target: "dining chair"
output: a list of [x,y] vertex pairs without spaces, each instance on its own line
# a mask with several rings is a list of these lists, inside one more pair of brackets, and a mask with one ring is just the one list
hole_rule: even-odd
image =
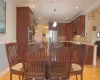
[[72,56],[72,48],[70,47],[52,47],[48,50],[50,51],[49,64],[49,75],[51,79],[65,79],[69,80],[70,76],[71,61],[72,59],[71,60]]
[[32,47],[30,47],[29,52],[24,54],[23,57],[24,62],[23,60],[24,70],[24,74],[25,80],[30,79],[44,79],[45,77],[45,62],[46,58],[45,49],[43,48],[38,48],[32,49]]
[[[76,80],[78,80],[78,75],[82,76],[81,77],[81,80],[83,80],[83,75],[84,65],[87,54],[88,50],[88,46],[85,44],[79,44],[81,45],[76,45],[78,52],[74,54],[78,54],[76,56],[76,58],[74,58],[73,62],[72,60],[72,64],[71,75],[75,75],[76,76]],[[76,59],[76,60],[75,61],[75,59]]]
[[18,48],[17,43],[9,43],[5,45],[6,47],[6,52],[9,65],[10,71],[10,80],[12,80],[12,74],[20,75],[19,76],[19,80],[20,78],[21,75],[23,79],[23,68],[22,70],[23,66],[21,62],[21,57],[18,56],[19,51]]
[[38,42],[40,43],[37,43],[37,45],[32,45],[28,47],[28,52],[37,52],[38,50],[39,48],[39,50],[44,49],[45,51],[44,52],[46,59],[48,54],[47,51],[48,50],[47,47],[42,46],[42,43]]

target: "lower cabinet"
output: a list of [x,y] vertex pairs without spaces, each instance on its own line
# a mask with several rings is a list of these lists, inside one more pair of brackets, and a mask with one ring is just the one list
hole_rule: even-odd
[[94,46],[89,46],[88,44],[88,52],[86,58],[85,64],[88,65],[92,65],[93,61],[93,58]]

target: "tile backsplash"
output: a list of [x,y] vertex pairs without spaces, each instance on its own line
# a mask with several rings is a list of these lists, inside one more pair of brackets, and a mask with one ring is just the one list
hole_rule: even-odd
[[87,42],[87,40],[86,36],[76,35],[73,37],[73,40],[74,42],[85,43]]

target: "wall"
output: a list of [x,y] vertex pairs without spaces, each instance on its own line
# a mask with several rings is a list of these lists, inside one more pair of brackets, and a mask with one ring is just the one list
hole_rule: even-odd
[[48,25],[38,24],[37,27],[37,31],[42,32],[40,33],[47,34],[48,32]]
[[[100,40],[100,38],[97,38],[96,35],[97,32],[100,32],[100,23],[99,22],[95,22],[97,21],[91,19],[91,20],[88,21],[88,43],[94,43],[96,41]],[[96,32],[95,30],[94,32],[92,28],[94,27],[92,26],[96,26],[97,28]]]
[[91,5],[85,10],[78,15],[85,15],[85,36],[88,32],[88,14],[94,10],[95,9],[99,7],[100,5],[100,0],[96,0],[95,3],[94,3]]
[[42,37],[43,35],[41,34],[47,34],[48,32],[48,25],[38,24],[37,27],[37,32],[35,34],[35,41],[40,42],[42,41]]
[[[88,39],[88,43],[96,43],[94,42],[100,40],[100,38],[97,38],[96,36],[97,32],[100,32],[100,16],[99,11],[100,13],[100,7],[99,7],[95,9],[88,14],[88,36],[87,34]],[[97,30],[95,31],[93,31],[93,26],[96,26],[97,28]],[[94,15],[93,16],[93,14],[94,14]]]
[[0,32],[0,73],[4,71],[4,70],[8,68],[8,64],[5,50],[5,43],[8,42],[16,41],[16,6],[14,0],[4,0],[6,3],[6,33],[5,34],[1,34]]
[[[91,44],[91,43],[95,42],[90,40],[92,39],[89,37],[93,36],[91,34],[91,29],[93,28],[89,27],[89,25],[92,26],[91,24],[91,20],[89,23],[89,16],[88,18],[89,13],[96,9],[96,8],[100,7],[100,0],[96,0],[95,3],[94,3],[88,7],[88,8],[78,15],[85,15],[85,34],[87,38],[87,42]],[[89,29],[90,29],[90,30],[89,31]],[[94,38],[95,38],[95,37],[94,36]]]

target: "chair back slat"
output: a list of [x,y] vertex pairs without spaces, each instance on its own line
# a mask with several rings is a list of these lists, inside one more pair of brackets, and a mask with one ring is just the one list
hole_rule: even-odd
[[6,47],[6,52],[8,60],[9,66],[10,68],[16,64],[18,63],[18,52],[19,54],[18,49],[17,43],[9,43],[5,45]]
[[58,75],[59,76],[64,75],[65,76],[69,76],[70,68],[71,65],[71,61],[72,51],[70,47],[57,47],[59,48],[55,47],[51,47],[49,51],[50,51],[49,66],[50,64],[50,75],[53,76],[57,76]]
[[[46,57],[45,52],[45,48],[36,48],[32,51],[33,50],[29,51],[31,52],[25,53],[24,58],[25,70],[26,68],[25,72],[26,76],[27,76],[30,77],[28,76],[33,77],[38,77],[36,76],[40,77],[38,76],[44,76],[44,69],[45,63],[44,65]],[[36,49],[36,50],[35,51],[35,49]]]
[[[47,54],[47,48],[43,47],[35,46],[33,45],[28,47],[28,52],[32,52],[30,53],[37,52],[46,52],[44,54],[46,55],[44,56],[46,60],[48,55]],[[38,51],[38,49],[39,49],[39,50]]]

